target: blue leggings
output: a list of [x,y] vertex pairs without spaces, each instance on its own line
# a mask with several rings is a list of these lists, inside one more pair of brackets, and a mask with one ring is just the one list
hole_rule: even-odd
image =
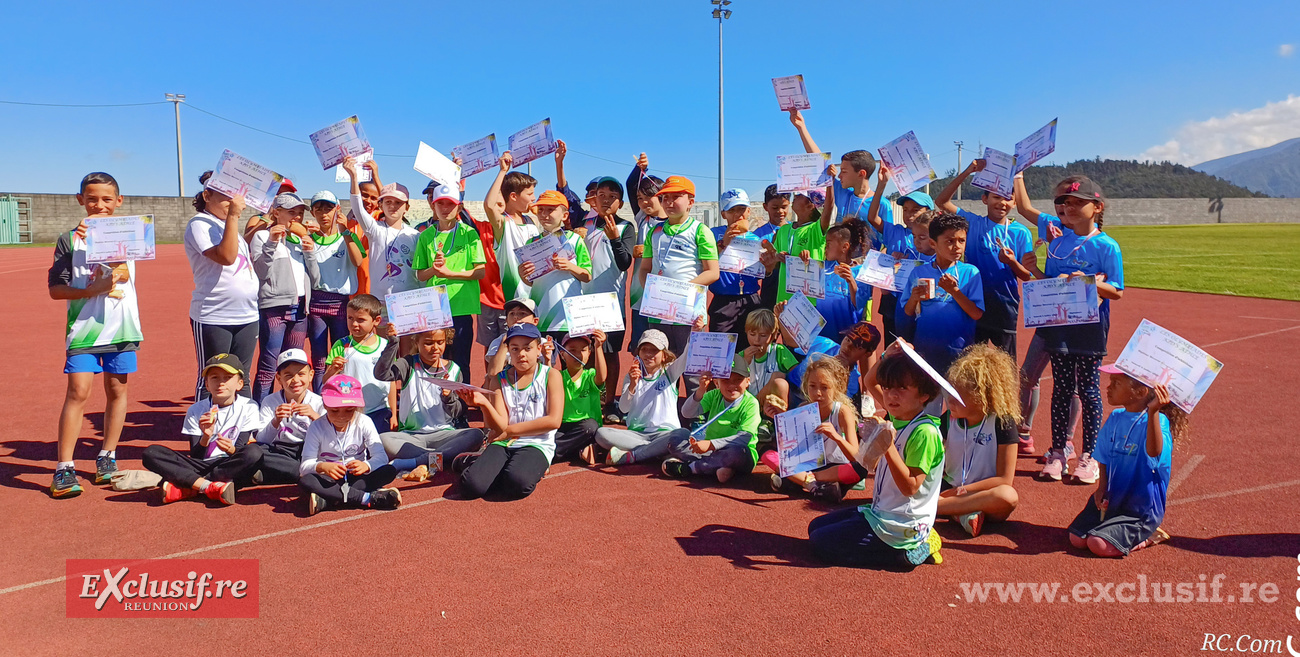
[[310,342],[312,363],[314,371],[313,387],[315,392],[319,393],[324,383],[323,374],[326,368],[326,361],[330,348],[334,342],[348,336],[346,310],[348,295],[313,290],[307,320],[308,338]]

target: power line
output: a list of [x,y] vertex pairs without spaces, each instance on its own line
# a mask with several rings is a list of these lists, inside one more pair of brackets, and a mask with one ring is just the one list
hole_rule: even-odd
[[98,108],[131,107],[164,104],[169,101],[160,101],[137,103],[113,104],[64,104],[27,102],[0,100],[0,104],[47,107],[80,108]]

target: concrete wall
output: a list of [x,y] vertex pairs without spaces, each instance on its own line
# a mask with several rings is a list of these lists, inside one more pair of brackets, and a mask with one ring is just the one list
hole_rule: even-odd
[[[1229,198],[1221,200],[1191,199],[1116,199],[1109,202],[1106,213],[1106,225],[1171,225],[1175,224],[1300,222],[1300,199]],[[11,193],[16,197],[31,199],[32,242],[52,244],[60,233],[76,225],[85,214],[73,195]],[[185,222],[194,214],[190,198],[127,196],[119,215],[154,214],[157,227],[157,239],[161,242],[180,242]],[[716,203],[697,203],[695,214],[708,225],[718,225],[721,220]],[[424,199],[413,200],[408,216],[414,224],[431,217],[431,211]],[[760,204],[751,208],[751,226],[756,227],[768,221]],[[983,213],[983,204],[977,200],[959,202],[960,207]],[[485,218],[481,201],[471,201],[466,204],[472,214]],[[1053,206],[1050,200],[1033,201],[1036,208],[1050,212]],[[625,209],[621,214],[630,219],[632,214]]]

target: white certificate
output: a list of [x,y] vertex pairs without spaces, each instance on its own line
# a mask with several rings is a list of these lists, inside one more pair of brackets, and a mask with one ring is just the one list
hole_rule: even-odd
[[870,286],[897,293],[901,293],[913,269],[923,262],[919,260],[903,259],[897,259],[886,253],[879,251],[869,251],[856,279]]
[[807,110],[811,107],[803,77],[801,74],[792,76],[773,78],[772,82],[777,96],[779,106],[782,111],[788,111],[792,109]]
[[624,330],[625,326],[622,309],[616,294],[612,292],[567,297],[562,300],[570,335],[588,335],[598,329],[606,333]]
[[814,430],[821,424],[819,408],[817,404],[809,403],[779,414],[774,417],[779,460],[779,475],[783,478],[799,473],[813,471],[826,465],[824,438]]
[[825,188],[833,183],[827,170],[831,157],[830,153],[801,153],[803,154],[777,155],[777,185],[779,193],[791,193]]
[[363,153],[374,152],[368,141],[356,115],[355,115],[311,134],[310,139],[323,168],[327,170],[339,164],[348,156],[358,156]]
[[476,174],[499,166],[500,157],[497,150],[495,135],[494,133],[485,137],[452,149],[452,156],[461,158],[462,164],[461,174],[464,179]]
[[247,206],[261,213],[267,212],[284,178],[279,174],[229,150],[225,150],[205,187],[229,197],[243,196]]
[[1016,144],[1015,151],[1015,173],[1019,173],[1041,159],[1054,152],[1055,146],[1057,119],[1054,119],[1045,126]]
[[[370,170],[362,166],[364,163],[373,160],[373,152],[368,152],[355,156],[355,160],[357,164],[357,177],[358,183],[370,182],[372,178]],[[340,164],[335,166],[335,183],[350,183],[351,178],[343,166]]]
[[1124,372],[1148,386],[1163,384],[1167,386],[1172,401],[1185,411],[1191,412],[1199,402],[1224,365],[1200,348],[1177,335],[1149,321],[1144,319],[1126,345],[1115,364]]
[[691,332],[684,374],[692,376],[698,376],[706,373],[715,378],[725,378],[730,377],[738,337],[736,333]]
[[122,216],[90,217],[85,219],[86,229],[85,239],[87,252],[86,259],[88,263],[120,262],[139,260],[151,260],[155,258],[155,228],[153,215],[140,215],[138,216]]
[[760,278],[766,276],[766,270],[760,259],[762,251],[761,240],[737,237],[731,240],[718,258],[720,270]]
[[814,338],[819,334],[826,324],[826,320],[803,294],[795,293],[786,303],[779,319],[781,324],[794,338],[800,350],[806,353],[810,348]]
[[483,388],[459,382],[446,379],[430,377],[423,377],[422,380],[435,386],[454,392],[464,391],[479,392],[491,396],[491,391]]
[[801,257],[789,254],[786,258],[786,284],[785,291],[790,293],[799,292],[805,296],[820,299],[825,299],[826,278],[824,262],[820,260],[810,260],[805,264]]
[[395,325],[400,336],[435,329],[452,327],[453,323],[446,286],[438,285],[401,292],[390,293],[385,296],[385,303],[387,310],[387,321]]
[[1085,276],[1072,278],[1051,278],[1024,282],[1022,288],[1022,314],[1026,328],[1035,328],[1045,326],[1064,326],[1096,323],[1100,321],[1099,304],[1095,276]]
[[1015,171],[1016,157],[986,146],[984,157],[986,164],[985,169],[976,173],[970,179],[971,185],[1010,200],[1013,195],[1013,178]]
[[554,153],[558,146],[552,132],[551,120],[547,118],[522,130],[511,135],[508,141],[508,147],[512,155],[513,166],[517,168],[548,154]]
[[553,234],[535,240],[515,249],[516,256],[520,264],[532,263],[534,269],[531,277],[526,282],[531,282],[555,270],[551,256],[562,253],[567,244]]
[[891,179],[902,195],[908,194],[936,179],[936,175],[932,167],[928,156],[921,147],[913,131],[909,132],[885,145],[878,150],[881,160],[890,170]]
[[707,289],[703,286],[653,274],[647,274],[640,310],[643,317],[658,319],[667,323],[687,325],[693,324],[697,318],[706,314]]
[[901,339],[897,341],[904,353],[922,368],[935,382],[939,384],[944,391],[959,402],[964,403],[955,388],[906,342]]
[[421,141],[419,145],[414,165],[415,171],[441,184],[453,187],[458,189],[462,174],[461,167],[432,147]]

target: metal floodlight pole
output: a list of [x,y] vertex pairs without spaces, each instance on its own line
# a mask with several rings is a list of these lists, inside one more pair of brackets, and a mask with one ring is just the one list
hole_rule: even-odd
[[[965,142],[961,141],[953,141],[957,148],[957,175],[960,175],[962,168],[962,148]],[[956,192],[956,200],[961,201],[961,189],[959,185]]]
[[720,201],[725,188],[724,120],[723,51],[723,21],[731,17],[732,11],[724,8],[731,4],[731,0],[711,0],[711,4],[716,6],[711,15],[718,20],[719,34],[719,86],[718,119],[719,126],[718,135],[718,197]]
[[165,97],[167,101],[173,102],[175,113],[176,140],[178,175],[178,194],[181,198],[185,196],[184,183],[181,132],[180,124],[179,105],[187,97],[183,94],[178,94],[166,93]]

